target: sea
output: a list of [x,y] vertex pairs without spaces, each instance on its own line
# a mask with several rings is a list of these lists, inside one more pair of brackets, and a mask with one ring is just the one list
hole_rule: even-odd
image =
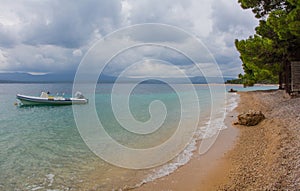
[[[167,84],[138,84],[130,94],[128,102],[131,115],[134,119],[140,122],[146,122],[155,115],[155,110],[151,110],[151,104],[155,101],[163,103],[166,113],[163,121],[156,130],[147,134],[136,134],[124,129],[111,106],[113,84],[97,84],[94,90],[83,94],[89,99],[89,103],[85,105],[68,106],[22,106],[16,98],[16,94],[38,96],[43,91],[49,91],[52,95],[71,96],[73,92],[73,84],[69,83],[33,84],[2,83],[0,87],[0,190],[28,190],[32,191],[41,190],[53,191],[76,190],[120,190],[137,187],[161,177],[168,175],[187,163],[195,155],[199,154],[198,150],[201,141],[214,135],[220,130],[227,128],[224,124],[224,116],[237,106],[239,96],[235,93],[226,93],[231,88],[241,91],[246,91],[270,89],[277,89],[277,86],[257,86],[246,89],[237,85],[203,84],[197,85],[190,85],[178,84],[178,90]],[[162,162],[152,166],[133,164],[133,168],[122,164],[118,165],[116,161],[111,161],[98,155],[87,143],[86,137],[83,137],[74,116],[74,107],[79,114],[89,108],[91,104],[95,105],[97,115],[107,134],[120,144],[127,148],[140,149],[155,148],[165,143],[177,132],[178,124],[184,121],[182,125],[186,129],[192,128],[193,133],[188,142],[182,146],[165,159],[164,155],[168,152],[162,152],[146,160],[155,161],[162,158]],[[95,123],[89,117],[88,113],[84,113],[85,119],[84,125],[87,129]],[[121,161],[122,157],[113,148],[107,147],[106,150]],[[189,115],[199,114],[196,123],[189,124]],[[181,98],[187,98],[195,92],[198,98],[182,102]],[[120,84],[121,87],[127,88],[128,84]],[[115,99],[122,95],[116,92]],[[105,140],[99,141],[105,145]],[[213,111],[217,114],[212,116]],[[174,149],[178,148],[174,144]]]

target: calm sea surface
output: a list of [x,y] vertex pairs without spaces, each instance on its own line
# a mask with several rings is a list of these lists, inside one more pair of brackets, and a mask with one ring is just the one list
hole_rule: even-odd
[[[28,95],[39,95],[41,91],[49,91],[53,94],[72,95],[72,84],[0,84],[0,190],[86,190],[90,189],[103,190],[109,190],[132,186],[141,182],[150,181],[174,171],[178,166],[183,165],[190,159],[190,155],[183,155],[180,159],[176,159],[161,167],[145,170],[132,170],[116,167],[104,161],[93,153],[86,145],[80,135],[74,119],[72,106],[45,106],[25,107],[15,106],[17,93]],[[112,84],[98,84],[95,94],[95,100],[98,116],[109,135],[122,144],[136,149],[152,147],[164,142],[175,132],[181,116],[181,108],[178,94],[190,94],[183,87],[181,92],[175,92],[169,85],[159,84],[140,84],[135,88],[130,97],[130,109],[135,119],[144,122],[150,118],[149,105],[153,100],[160,100],[165,104],[168,114],[160,129],[149,136],[136,136],[125,131],[114,116],[110,103]],[[204,138],[201,132],[207,124],[212,100],[208,86],[204,85],[196,85],[198,100],[189,102],[189,111],[182,112],[193,112],[194,106],[199,104],[201,112],[200,120],[198,125],[200,133],[196,139]],[[221,87],[215,91],[214,106],[217,110],[225,100],[218,99],[218,94],[225,94]],[[230,110],[236,106],[236,97],[232,95],[227,96],[226,108]],[[254,89],[264,89],[277,88],[273,86],[261,86]],[[188,148],[190,154],[195,150],[195,143]],[[241,86],[226,86],[227,90],[233,88],[240,90]],[[222,124],[217,124],[215,128],[219,129]],[[220,114],[224,114],[225,110],[220,109]],[[81,105],[82,109],[87,105]],[[89,99],[89,94],[85,96]]]

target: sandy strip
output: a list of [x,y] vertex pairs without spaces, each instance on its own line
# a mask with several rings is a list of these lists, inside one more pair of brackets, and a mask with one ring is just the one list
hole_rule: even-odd
[[[168,176],[146,184],[136,190],[144,190],[148,191],[153,190],[160,191],[175,190],[237,190],[300,190],[300,98],[295,99],[291,99],[282,91],[259,91],[255,92],[240,92],[240,102],[235,111],[229,114],[227,118],[228,129],[222,131],[213,147],[204,155],[200,156],[196,154],[194,158],[187,164]],[[257,126],[247,127],[242,126],[232,127],[230,125],[234,118],[235,120],[238,113],[250,110],[248,109],[261,110],[267,118]]]
[[184,165],[168,176],[161,178],[143,185],[135,190],[144,191],[178,191],[187,190],[191,191],[196,190],[212,190],[212,188],[215,188],[223,182],[228,180],[228,171],[230,163],[229,164],[226,160],[222,160],[226,152],[233,148],[234,144],[237,139],[239,133],[237,128],[233,128],[231,124],[233,120],[234,111],[230,112],[225,122],[228,127],[227,129],[221,131],[214,145],[210,148],[208,152],[202,155],[198,155],[198,151],[194,153],[193,157],[188,164]]

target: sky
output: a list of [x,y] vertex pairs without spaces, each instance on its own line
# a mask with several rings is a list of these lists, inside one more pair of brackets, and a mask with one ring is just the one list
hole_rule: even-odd
[[[185,31],[202,42],[209,51],[221,70],[223,75],[229,77],[235,77],[242,72],[242,64],[239,58],[239,54],[235,48],[234,39],[244,39],[255,33],[254,29],[258,22],[250,10],[243,10],[236,0],[131,0],[92,0],[82,1],[60,0],[45,0],[41,1],[35,0],[0,0],[0,72],[25,72],[33,74],[58,73],[74,73],[84,56],[93,45],[103,38],[117,30],[133,25],[147,23],[159,23],[174,26]],[[129,76],[137,77],[151,74],[164,77],[165,76],[176,77],[178,71],[186,73],[190,76],[198,76],[194,69],[196,64],[209,67],[210,62],[206,61],[193,63],[184,60],[182,54],[167,48],[143,46],[126,51],[112,60],[105,70],[105,74],[115,76],[130,66]],[[150,30],[140,31],[131,41],[140,42],[139,37],[150,41],[157,40],[152,38],[159,36],[165,41],[173,35],[164,35],[160,33],[156,33],[150,29],[152,36],[148,34]],[[176,37],[174,43],[177,47],[192,50],[194,44],[187,38],[183,40]],[[165,61],[175,64],[175,69]],[[117,40],[113,43],[122,43]],[[131,66],[134,60],[135,65]],[[214,75],[213,72],[207,75]],[[159,61],[162,57],[164,61]]]

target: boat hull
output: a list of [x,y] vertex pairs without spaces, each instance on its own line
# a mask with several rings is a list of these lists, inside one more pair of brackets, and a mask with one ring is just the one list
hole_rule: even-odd
[[40,97],[28,96],[17,94],[17,99],[19,99],[22,103],[22,105],[64,105],[81,104],[85,104],[89,101],[87,99],[69,98],[58,98],[54,97],[44,98]]

